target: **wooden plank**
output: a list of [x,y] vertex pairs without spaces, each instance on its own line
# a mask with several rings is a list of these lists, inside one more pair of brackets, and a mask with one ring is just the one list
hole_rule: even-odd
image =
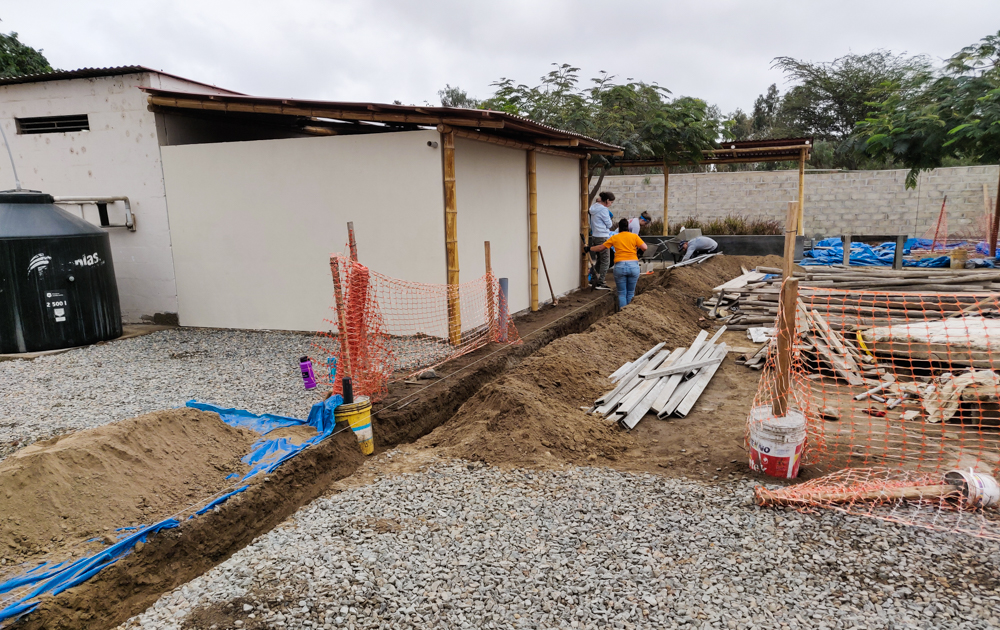
[[722,358],[708,358],[706,359],[675,365],[668,367],[644,372],[640,374],[640,378],[645,379],[655,379],[676,374],[689,372],[710,366],[716,363],[720,363]]
[[617,387],[601,397],[595,402],[598,404],[604,404],[610,398],[621,391],[625,386],[627,382],[633,378],[638,379],[638,374],[645,366],[649,359],[665,345],[665,342],[661,342],[648,351],[633,363],[633,367],[628,372]]

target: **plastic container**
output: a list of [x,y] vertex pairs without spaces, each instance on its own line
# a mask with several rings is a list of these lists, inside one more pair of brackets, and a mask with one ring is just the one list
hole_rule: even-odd
[[957,470],[950,471],[945,474],[945,479],[947,483],[961,488],[969,507],[982,508],[994,506],[1000,503],[1000,485],[991,475],[984,473],[976,473],[971,468],[967,471]]
[[306,356],[300,357],[300,369],[305,389],[310,390],[315,388],[317,384],[311,360]]
[[358,396],[356,402],[341,404],[336,408],[335,415],[337,422],[346,421],[348,422],[360,446],[362,453],[370,456],[374,450],[373,433],[371,421],[371,402],[367,396]]
[[749,462],[751,469],[774,477],[791,479],[798,475],[801,458],[806,438],[806,417],[798,410],[790,409],[785,417],[774,417],[770,404],[753,408],[750,413],[749,423]]

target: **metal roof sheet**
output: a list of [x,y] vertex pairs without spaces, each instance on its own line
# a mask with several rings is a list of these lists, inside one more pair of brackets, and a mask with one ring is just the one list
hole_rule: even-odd
[[203,85],[235,94],[242,94],[237,92],[199,81],[139,65],[96,68],[87,67],[71,70],[61,70],[45,73],[40,73],[0,78],[0,86],[5,85],[31,83],[60,80],[68,80],[82,78],[91,78],[143,73],[153,73],[171,77],[188,82]]

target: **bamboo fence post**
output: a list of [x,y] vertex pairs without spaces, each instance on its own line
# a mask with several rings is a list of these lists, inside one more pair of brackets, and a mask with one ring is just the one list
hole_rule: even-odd
[[491,332],[491,340],[497,339],[496,310],[496,297],[494,285],[495,281],[492,274],[490,241],[484,241],[485,259],[485,265],[487,280],[487,316]]
[[794,261],[795,243],[797,231],[797,225],[799,213],[798,204],[795,202],[789,202],[786,216],[784,252],[784,257],[782,270],[785,279],[792,277],[794,269]]
[[797,307],[799,278],[786,277],[782,286],[780,295],[781,305],[778,322],[777,355],[777,377],[775,387],[775,393],[772,405],[772,412],[775,417],[784,417],[788,411],[788,397],[791,380],[792,355],[795,332],[795,322]]
[[538,245],[538,252],[547,282],[548,287],[552,298],[552,304],[557,306],[558,300],[554,293],[549,275],[547,271],[547,266],[545,262],[544,255],[541,247]]
[[536,159],[536,152],[532,149],[527,151],[527,175],[529,219],[530,291],[530,310],[533,312],[538,310],[538,239],[537,216]]
[[797,235],[804,235],[804,202],[805,198],[804,187],[804,170],[806,159],[807,149],[803,148],[800,151],[798,187],[798,218]]
[[358,257],[356,241],[354,229],[353,222],[348,222],[347,225],[348,229],[349,241],[349,246],[351,257],[352,262],[358,262]]
[[445,230],[447,273],[447,304],[449,339],[451,345],[459,345],[461,341],[461,320],[459,288],[459,260],[457,236],[457,202],[455,168],[455,155],[454,132],[449,131],[441,134],[442,140],[443,175],[445,210]]
[[[588,246],[589,224],[589,207],[588,203],[589,191],[589,175],[588,164],[589,156],[580,159],[580,233],[583,244]],[[589,262],[589,255],[583,252],[580,264],[580,288],[583,289],[588,286]]]
[[998,231],[1000,231],[1000,181],[998,181],[998,189],[995,202],[995,209],[992,222],[991,223],[989,237],[989,256],[992,258],[996,256],[996,252],[998,237]]
[[663,197],[663,220],[662,235],[666,237],[669,233],[668,228],[668,212],[669,178],[669,164],[666,158],[664,158],[663,167],[664,184]]
[[337,369],[343,378],[344,375],[350,377],[352,376],[348,337],[344,299],[340,275],[339,263],[335,257],[331,255],[330,262],[330,266],[333,280],[338,322],[338,340],[340,345],[341,355],[340,361],[344,369]]

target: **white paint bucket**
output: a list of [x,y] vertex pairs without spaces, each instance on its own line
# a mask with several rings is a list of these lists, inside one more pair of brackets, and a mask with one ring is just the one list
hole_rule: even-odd
[[793,478],[798,475],[801,458],[806,438],[806,418],[799,410],[789,409],[786,415],[781,417],[775,417],[769,404],[752,408],[748,421],[750,468],[777,478]]
[[984,473],[976,473],[970,468],[967,472],[960,470],[949,471],[945,475],[946,482],[962,489],[963,494],[969,507],[982,508],[994,506],[1000,503],[1000,485],[991,475]]

